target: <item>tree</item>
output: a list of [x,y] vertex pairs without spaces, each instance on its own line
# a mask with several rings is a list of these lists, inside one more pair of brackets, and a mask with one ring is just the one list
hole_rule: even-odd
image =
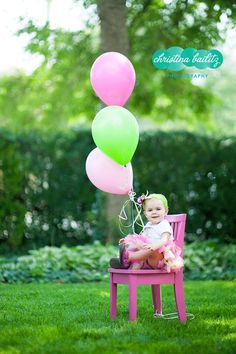
[[97,3],[98,12],[100,21],[101,35],[101,52],[116,51],[128,56],[129,50],[129,46],[128,29],[126,25],[127,15],[126,0],[119,0],[115,1],[105,0],[99,0]]
[[166,79],[164,71],[156,70],[151,63],[151,55],[157,49],[177,45],[184,48],[191,47],[208,49],[216,46],[220,42],[224,41],[226,29],[234,25],[236,16],[236,5],[230,1],[214,1],[206,0],[199,2],[195,0],[190,1],[184,0],[167,1],[153,0],[77,0],[95,14],[88,19],[86,29],[78,32],[68,32],[58,29],[52,30],[48,22],[42,27],[38,27],[31,21],[23,22],[19,34],[26,33],[30,34],[30,39],[26,50],[33,54],[39,54],[42,58],[42,64],[29,77],[21,73],[2,78],[0,83],[3,88],[0,93],[0,124],[15,129],[64,129],[93,119],[95,111],[100,109],[100,103],[93,93],[89,80],[89,71],[94,60],[102,52],[108,50],[117,50],[128,56],[134,65],[137,75],[137,83],[129,103],[129,109],[139,118],[150,118],[159,125],[168,122],[176,121],[183,122],[183,126],[192,129],[199,127],[212,128],[212,107],[215,102],[214,97],[211,92],[204,87],[193,85],[189,79]]

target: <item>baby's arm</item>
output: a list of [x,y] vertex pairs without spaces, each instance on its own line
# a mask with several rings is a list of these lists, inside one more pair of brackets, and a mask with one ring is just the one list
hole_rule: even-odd
[[168,232],[164,232],[163,234],[162,232],[161,239],[154,244],[149,244],[144,246],[144,249],[147,249],[153,251],[157,250],[167,243],[169,241],[170,237],[170,233]]
[[[145,249],[145,247],[147,244],[142,241],[138,240],[138,242],[136,239],[134,243],[135,247],[135,248],[140,249],[138,250]],[[121,238],[119,241],[119,245],[127,245],[127,246],[131,244],[132,243],[131,240],[127,241],[126,238]]]

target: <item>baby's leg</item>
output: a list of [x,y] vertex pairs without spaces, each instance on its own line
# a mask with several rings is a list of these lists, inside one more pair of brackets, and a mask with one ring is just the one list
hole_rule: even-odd
[[129,261],[136,261],[136,260],[140,261],[144,261],[154,252],[150,250],[142,249],[144,250],[139,250],[135,252],[130,252],[129,255]]
[[131,261],[131,265],[130,265],[129,269],[133,270],[137,270],[141,269],[144,263],[144,261],[136,259],[132,260],[130,260],[134,254],[135,254],[140,250],[137,248],[129,248],[128,250],[129,252],[129,261]]
[[[160,261],[164,258],[162,253],[160,253],[157,249],[156,251],[146,250],[141,250],[135,252],[129,253],[129,261],[133,262],[131,263],[133,264],[139,262],[141,265],[141,262],[147,261],[148,264],[151,268],[156,269],[158,266]],[[133,269],[140,269],[142,266],[139,268],[130,268]]]
[[159,261],[163,260],[163,258],[164,258],[162,253],[158,253],[160,252],[158,250],[154,251],[147,259],[147,263],[154,269],[158,267]]

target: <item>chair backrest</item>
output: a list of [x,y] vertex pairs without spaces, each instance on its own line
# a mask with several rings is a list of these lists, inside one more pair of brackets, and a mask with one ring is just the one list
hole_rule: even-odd
[[184,237],[185,233],[186,215],[187,214],[177,214],[175,215],[167,215],[166,218],[169,222],[170,223],[173,230],[173,235],[175,243],[182,249],[182,253],[183,253]]

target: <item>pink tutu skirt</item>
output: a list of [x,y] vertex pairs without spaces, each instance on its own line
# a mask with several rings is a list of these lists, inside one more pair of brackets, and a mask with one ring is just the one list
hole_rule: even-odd
[[[158,267],[169,272],[176,272],[180,270],[183,266],[183,259],[181,255],[181,248],[176,245],[174,241],[170,240],[164,245],[160,248],[157,250],[161,253],[162,253],[164,258],[159,262]],[[150,244],[149,238],[142,234],[139,235],[135,234],[129,234],[129,235],[125,237],[125,244],[127,247],[128,251],[134,252],[140,249],[143,244]]]
[[180,270],[183,266],[184,265],[182,256],[181,255],[182,251],[181,248],[176,245],[174,241],[170,240],[163,246],[159,249],[159,252],[162,252],[164,257],[163,259],[166,267],[167,272],[176,272]]
[[128,249],[138,249],[144,244],[146,244],[150,243],[149,238],[142,234],[130,234],[125,237],[125,243],[128,247]]

